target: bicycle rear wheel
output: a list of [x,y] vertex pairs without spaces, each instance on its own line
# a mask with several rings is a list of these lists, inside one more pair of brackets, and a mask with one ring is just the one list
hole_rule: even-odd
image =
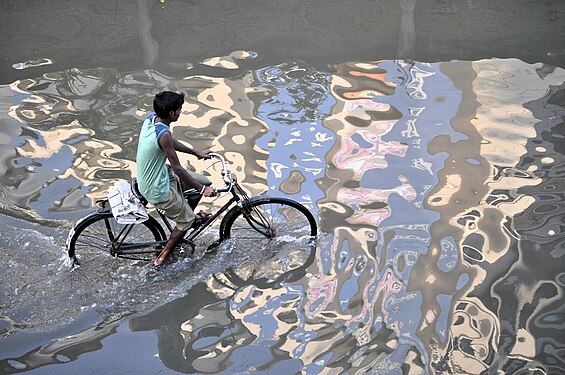
[[269,248],[277,247],[286,244],[305,244],[311,241],[312,237],[317,235],[317,227],[315,219],[308,209],[299,203],[287,198],[269,197],[251,198],[248,203],[229,212],[224,220],[221,230],[223,239],[228,238],[233,239],[237,246]]
[[[90,262],[103,255],[109,255],[131,259],[144,260],[152,260],[161,247],[157,243],[165,240],[165,235],[161,227],[153,217],[143,223],[126,225],[118,223],[110,212],[96,212],[79,221],[71,231],[67,240],[67,247],[68,255],[75,265],[81,265],[79,262]],[[137,247],[126,251],[115,251],[118,244],[121,250],[129,246]]]

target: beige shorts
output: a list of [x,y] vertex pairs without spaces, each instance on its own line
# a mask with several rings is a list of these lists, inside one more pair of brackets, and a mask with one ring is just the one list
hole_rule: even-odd
[[[169,166],[168,171],[169,172],[170,188],[169,195],[165,201],[154,204],[158,209],[162,211],[167,218],[175,222],[177,229],[184,231],[188,230],[191,226],[195,219],[195,215],[191,207],[183,196],[183,188],[180,179]],[[211,181],[204,176],[194,172],[189,171],[190,175],[199,182],[205,185],[211,185]]]

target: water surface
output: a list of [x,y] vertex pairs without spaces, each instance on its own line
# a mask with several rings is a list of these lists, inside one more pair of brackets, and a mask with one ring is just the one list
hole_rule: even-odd
[[[62,68],[56,58],[18,60],[12,80],[0,86],[0,202],[3,264],[6,271],[1,275],[0,364],[1,372],[74,373],[78,371],[164,373],[450,374],[457,373],[559,374],[563,372],[563,233],[563,134],[565,70],[552,64],[512,58],[484,58],[434,62],[382,56],[328,59],[325,65],[266,53],[260,49],[233,49],[223,54],[214,54],[149,68],[79,64]],[[287,246],[275,254],[223,244],[215,253],[178,256],[162,270],[154,270],[150,265],[105,257],[71,272],[65,256],[65,237],[72,223],[92,209],[92,201],[103,198],[114,181],[134,176],[137,135],[155,93],[165,89],[183,91],[187,97],[180,120],[172,126],[175,136],[193,147],[223,152],[233,163],[232,168],[249,193],[291,197],[305,204],[317,217],[321,234],[314,247]],[[198,169],[206,165],[187,157],[182,160]],[[221,199],[206,203],[208,210],[223,204]]]

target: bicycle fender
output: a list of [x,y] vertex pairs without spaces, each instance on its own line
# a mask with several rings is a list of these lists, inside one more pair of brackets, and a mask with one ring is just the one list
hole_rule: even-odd
[[66,241],[66,247],[68,250],[70,243],[70,242],[76,231],[82,224],[88,220],[89,220],[94,217],[101,215],[102,213],[98,211],[94,211],[79,219],[71,228],[68,234]]
[[272,199],[272,197],[270,196],[253,196],[248,199],[248,202],[251,203],[264,201],[268,201]]

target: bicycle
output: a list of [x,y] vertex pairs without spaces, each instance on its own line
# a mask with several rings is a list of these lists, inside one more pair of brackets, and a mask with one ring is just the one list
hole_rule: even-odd
[[[194,253],[195,247],[195,240],[223,214],[219,229],[219,238],[208,246],[208,250],[213,249],[227,239],[232,238],[239,242],[254,246],[271,246],[305,239],[311,241],[317,234],[317,225],[314,216],[304,205],[289,198],[264,196],[249,197],[239,184],[236,178],[230,171],[228,163],[223,156],[217,153],[210,153],[211,157],[217,159],[207,169],[213,168],[217,163],[221,163],[221,175],[226,187],[215,189],[218,194],[227,193],[232,195],[228,201],[199,226],[188,231],[182,242],[183,247],[188,245]],[[67,240],[67,252],[73,266],[80,266],[79,260],[89,254],[95,257],[105,253],[115,257],[151,261],[162,250],[168,238],[163,227],[152,214],[146,221],[134,224],[119,224],[113,216],[108,200],[100,200],[96,202],[98,209],[77,221],[70,231]],[[145,207],[148,203],[138,190],[135,179],[131,183],[133,192]],[[199,199],[199,192],[193,189],[184,191],[185,200]],[[155,211],[170,233],[173,229],[172,225],[160,211]]]

